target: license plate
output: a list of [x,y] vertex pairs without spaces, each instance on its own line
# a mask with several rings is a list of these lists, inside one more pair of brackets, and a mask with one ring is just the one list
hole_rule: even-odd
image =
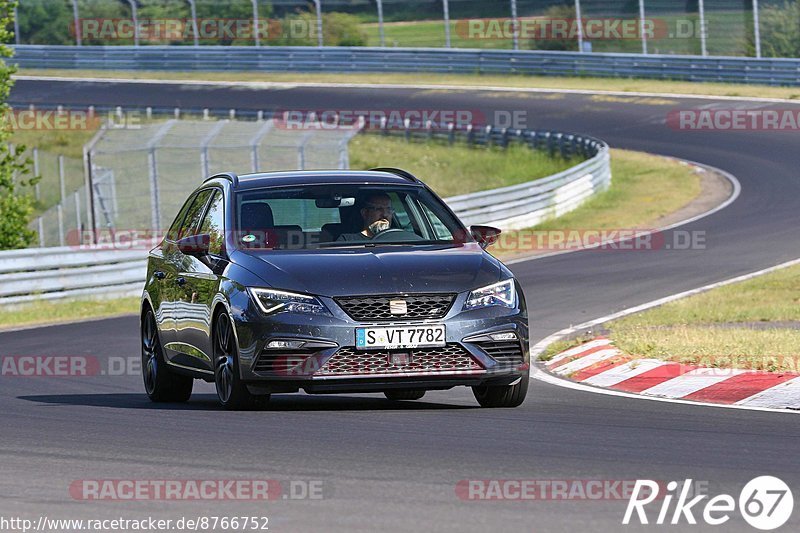
[[376,349],[401,349],[425,347],[440,347],[446,345],[445,325],[431,325],[426,326],[378,327],[356,328],[356,348],[361,350]]

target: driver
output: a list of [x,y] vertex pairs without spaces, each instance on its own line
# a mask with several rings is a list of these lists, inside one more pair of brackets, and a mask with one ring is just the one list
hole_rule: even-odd
[[391,205],[391,199],[387,193],[374,193],[367,197],[360,212],[363,222],[363,230],[359,233],[344,233],[336,240],[343,241],[364,241],[372,239],[377,234],[390,228],[394,210]]

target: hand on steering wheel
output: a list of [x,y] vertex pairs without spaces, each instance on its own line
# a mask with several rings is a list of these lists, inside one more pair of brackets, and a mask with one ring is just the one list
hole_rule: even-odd
[[408,233],[407,231],[402,229],[396,228],[390,228],[376,234],[372,238],[372,240],[385,240],[384,237],[387,234]]

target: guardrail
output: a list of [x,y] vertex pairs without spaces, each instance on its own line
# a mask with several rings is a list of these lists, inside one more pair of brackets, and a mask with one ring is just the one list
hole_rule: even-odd
[[675,80],[753,83],[775,85],[800,85],[800,59],[761,59],[733,57],[591,53],[548,51],[415,48],[325,47],[159,46],[86,46],[16,45],[13,62],[24,68],[215,71],[326,72],[418,72],[543,75],[653,78]]
[[456,129],[452,126],[435,126],[429,123],[422,129],[409,129],[407,122],[404,129],[380,129],[379,133],[404,137],[409,140],[438,141],[452,144],[459,142],[474,146],[494,146],[507,147],[512,144],[522,144],[536,150],[546,150],[553,156],[558,154],[562,157],[582,157],[586,160],[571,168],[551,176],[516,185],[446,198],[446,202],[466,226],[477,224],[489,224],[504,230],[531,227],[549,218],[559,216],[575,208],[596,192],[604,190],[610,185],[611,177],[609,148],[606,143],[593,137],[559,132],[488,127]]
[[0,305],[18,304],[38,300],[107,296],[132,296],[141,294],[146,274],[146,252],[141,250],[124,251],[105,249],[82,250],[69,247],[53,247],[6,251],[0,252]]
[[[548,218],[560,215],[574,209],[593,194],[608,187],[611,180],[609,148],[603,141],[591,137],[557,132],[501,129],[489,126],[477,128],[470,126],[461,130],[451,126],[436,127],[429,123],[422,129],[410,129],[407,122],[405,129],[380,129],[377,134],[402,136],[410,141],[418,140],[454,143],[459,142],[485,147],[495,146],[506,147],[518,143],[565,157],[580,156],[587,159],[575,166],[557,174],[517,185],[446,198],[447,203],[466,225],[482,223],[499,227],[506,230],[530,227]],[[18,304],[32,301],[87,297],[132,296],[140,294],[146,274],[146,252],[142,250],[84,249],[65,247],[51,247],[0,252],[0,305]]]
[[466,226],[481,223],[491,225],[505,230],[531,227],[547,219],[559,216],[574,209],[595,193],[606,189],[611,183],[610,157],[608,147],[602,144],[594,157],[570,169],[546,178],[528,183],[444,199]]

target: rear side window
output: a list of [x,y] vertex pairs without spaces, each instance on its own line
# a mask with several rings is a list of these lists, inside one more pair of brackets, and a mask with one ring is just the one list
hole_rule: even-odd
[[194,201],[188,211],[179,231],[178,239],[197,234],[201,217],[202,217],[204,208],[213,191],[209,189],[198,193]]
[[185,202],[172,224],[166,236],[167,240],[174,241],[178,240],[181,226],[186,216],[186,214],[197,195],[193,195]]
[[209,253],[218,256],[222,254],[224,239],[224,216],[223,195],[221,191],[215,192],[202,223],[197,232],[199,234],[206,234],[210,235],[210,240]]

